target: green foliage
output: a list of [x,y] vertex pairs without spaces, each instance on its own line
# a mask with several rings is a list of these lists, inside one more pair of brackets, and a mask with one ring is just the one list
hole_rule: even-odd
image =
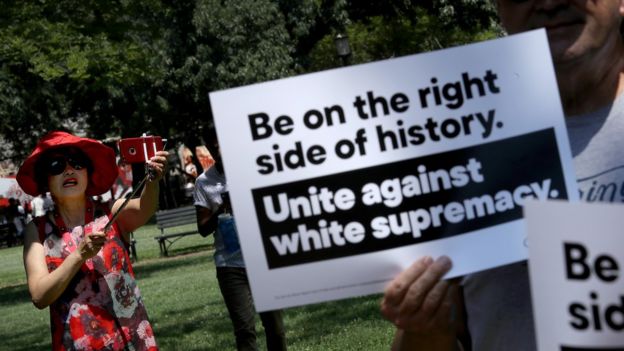
[[285,28],[284,18],[280,12],[276,3],[268,0],[258,0],[239,2],[223,2],[215,0],[199,0],[195,11],[194,22],[198,34],[203,36],[210,49],[202,51],[211,55],[204,57],[214,64],[213,88],[219,89],[248,84],[260,81],[280,78],[291,74],[292,59],[290,55],[293,49],[291,41]]
[[[162,56],[159,52],[158,42],[153,36],[157,26],[147,18],[126,15],[130,13],[137,15],[146,8],[138,8],[131,2],[118,2],[113,6],[95,1],[40,1],[36,2],[13,2],[3,4],[4,15],[0,17],[0,75],[0,134],[13,141],[18,156],[31,149],[35,141],[45,132],[52,129],[83,129],[93,136],[100,138],[120,132],[119,126],[124,124],[123,119],[133,114],[141,115],[141,106],[133,102],[143,100],[145,95],[165,73]],[[143,1],[143,5],[148,6],[151,2]]]
[[3,0],[0,16],[0,136],[10,143],[4,156],[18,161],[30,151],[39,137],[51,129],[68,129],[97,138],[113,136],[134,136],[147,131],[183,141],[192,147],[201,141],[201,129],[212,117],[207,94],[212,91],[336,67],[343,63],[336,55],[333,38],[339,33],[348,35],[353,53],[348,62],[360,63],[421,52],[494,37],[501,33],[494,21],[494,12],[490,1],[466,0],[390,0],[385,2],[340,0],[242,0],[238,1],[204,0],[187,1],[131,0],[102,1],[50,0],[9,1]]
[[[352,54],[348,61],[352,64],[363,63],[378,60],[441,49],[462,44],[494,38],[500,36],[501,32],[494,21],[495,15],[489,2],[471,1],[453,1],[453,5],[448,5],[449,1],[405,1],[395,0],[385,4],[375,2],[369,7],[362,7],[360,2],[349,3],[349,10],[353,18],[343,31],[349,38]],[[308,69],[315,71],[340,66],[341,62],[334,52],[334,32],[322,38],[310,54],[312,63]]]

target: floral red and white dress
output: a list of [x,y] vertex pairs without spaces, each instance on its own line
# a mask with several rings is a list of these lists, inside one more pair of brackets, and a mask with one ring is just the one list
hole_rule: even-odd
[[[107,240],[98,255],[86,261],[63,293],[50,307],[53,350],[147,350],[152,351],[158,349],[140,292],[136,284],[133,271],[126,247],[116,225],[107,233]],[[54,214],[55,226],[43,216],[38,222],[40,240],[44,246],[48,269],[51,273],[62,263],[65,258],[77,248],[83,237],[83,232],[93,227],[102,228],[108,221],[108,215],[92,220],[93,206],[88,206],[85,221],[88,225],[66,229],[62,220],[58,214]]]

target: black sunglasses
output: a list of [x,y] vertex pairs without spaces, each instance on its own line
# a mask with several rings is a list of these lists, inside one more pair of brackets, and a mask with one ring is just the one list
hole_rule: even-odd
[[68,156],[57,155],[52,157],[47,163],[47,171],[49,175],[53,176],[61,174],[65,169],[68,163],[74,170],[80,170],[87,167],[87,161],[82,157],[78,155]]

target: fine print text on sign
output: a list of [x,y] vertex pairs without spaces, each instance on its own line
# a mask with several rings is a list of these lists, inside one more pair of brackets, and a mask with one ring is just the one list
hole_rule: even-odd
[[608,204],[568,203],[559,201],[541,202],[529,201],[525,209],[529,241],[531,286],[538,350],[587,351],[624,350],[624,254],[621,243],[624,224],[624,206]]
[[577,196],[564,124],[545,34],[539,31],[456,48],[307,75],[211,93],[210,97],[239,235],[257,310],[266,310],[379,292],[392,277],[422,255],[449,255],[455,264],[449,278],[527,258],[521,208],[526,198],[563,199]]

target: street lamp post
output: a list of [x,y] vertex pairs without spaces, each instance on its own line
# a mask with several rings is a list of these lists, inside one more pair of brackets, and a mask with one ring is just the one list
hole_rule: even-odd
[[336,49],[337,54],[342,61],[342,66],[347,66],[351,52],[349,41],[347,36],[340,33],[334,38]]

